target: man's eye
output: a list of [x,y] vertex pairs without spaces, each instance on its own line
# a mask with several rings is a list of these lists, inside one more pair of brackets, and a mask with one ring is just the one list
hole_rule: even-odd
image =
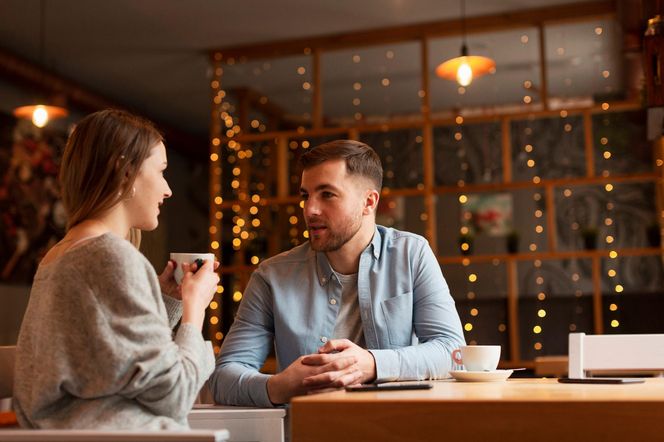
[[308,195],[306,194],[301,194],[301,199],[304,201],[308,200]]
[[323,191],[322,196],[327,199],[334,197],[334,194],[333,194],[329,192],[324,192]]

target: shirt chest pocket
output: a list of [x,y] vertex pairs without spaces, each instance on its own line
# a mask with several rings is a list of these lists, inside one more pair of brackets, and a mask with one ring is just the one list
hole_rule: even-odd
[[413,296],[412,292],[408,292],[382,301],[381,307],[388,334],[389,341],[391,346],[398,347],[408,346],[412,344],[413,303]]

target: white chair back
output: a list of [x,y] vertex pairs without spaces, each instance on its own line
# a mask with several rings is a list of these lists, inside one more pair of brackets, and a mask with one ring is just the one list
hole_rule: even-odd
[[196,430],[176,432],[158,431],[112,431],[90,430],[0,430],[0,439],[4,442],[118,442],[221,442],[229,440],[229,432],[225,430]]
[[596,335],[587,335],[583,333],[570,333],[569,338],[569,378],[584,378],[592,373],[599,374],[627,374],[632,373],[659,374],[664,373],[664,334]]

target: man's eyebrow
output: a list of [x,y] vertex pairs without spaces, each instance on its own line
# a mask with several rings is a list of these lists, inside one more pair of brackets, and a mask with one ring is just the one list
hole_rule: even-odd
[[[324,183],[315,187],[314,191],[318,191],[331,190],[336,192],[340,192],[339,188],[331,184],[325,183]],[[301,186],[300,191],[300,193],[309,193],[309,191]]]

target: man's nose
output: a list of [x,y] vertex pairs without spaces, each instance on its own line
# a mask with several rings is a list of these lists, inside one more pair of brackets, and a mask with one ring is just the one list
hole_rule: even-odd
[[316,199],[310,198],[304,202],[304,215],[307,217],[314,215],[318,215],[320,213],[320,209],[319,206],[315,200]]

